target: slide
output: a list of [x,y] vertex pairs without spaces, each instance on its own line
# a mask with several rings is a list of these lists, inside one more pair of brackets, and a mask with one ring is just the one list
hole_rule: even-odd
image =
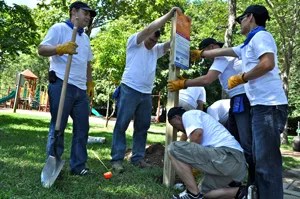
[[0,98],[0,104],[5,102],[15,97],[16,91],[14,90],[12,90],[10,94],[2,98]]
[[99,117],[103,117],[96,109],[92,108],[92,112],[95,116]]

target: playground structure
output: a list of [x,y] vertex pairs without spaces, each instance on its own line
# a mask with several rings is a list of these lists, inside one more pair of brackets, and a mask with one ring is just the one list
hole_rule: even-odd
[[[47,90],[47,86],[41,85],[42,86],[37,86],[37,81],[38,77],[29,70],[28,69],[24,71],[17,75],[16,79],[15,88],[11,88],[9,87],[7,92],[7,96],[1,97],[0,100],[0,105],[4,106],[4,107],[23,109],[28,109],[26,110],[35,109],[41,111],[49,111],[49,106]],[[14,105],[15,101],[17,102],[14,108]]]

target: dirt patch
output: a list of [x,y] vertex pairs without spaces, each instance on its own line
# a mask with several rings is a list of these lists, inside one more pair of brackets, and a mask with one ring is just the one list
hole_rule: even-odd
[[[146,148],[145,155],[145,160],[150,164],[153,166],[157,166],[161,168],[165,167],[164,166],[164,156],[165,148],[161,143],[158,143],[150,145]],[[129,160],[132,154],[132,149],[127,149],[125,157],[128,161]]]
[[147,148],[146,149],[145,157],[146,161],[147,161],[154,166],[158,166],[162,168],[164,167],[164,156],[165,148],[162,144],[158,143],[151,145]]

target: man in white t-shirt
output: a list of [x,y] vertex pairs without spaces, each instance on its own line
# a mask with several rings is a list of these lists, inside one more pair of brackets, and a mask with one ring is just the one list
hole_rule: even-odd
[[[175,169],[176,173],[186,186],[186,190],[177,196],[173,196],[174,199],[179,198],[185,199],[192,198],[217,198],[226,196],[230,198],[236,197],[238,189],[237,187],[229,188],[232,182],[242,182],[247,172],[247,167],[243,151],[240,145],[222,124],[216,121],[213,117],[202,111],[196,110],[185,111],[182,107],[172,107],[168,113],[168,122],[177,130],[185,133],[189,138],[190,142],[180,141],[172,142],[168,147],[168,154],[172,164]],[[201,184],[198,186],[192,173],[193,168],[200,170],[204,175]]]
[[208,107],[206,112],[214,118],[224,126],[225,126],[226,128],[229,115],[230,103],[230,99],[223,99],[215,102],[211,105]]
[[176,11],[179,14],[183,13],[179,7],[173,7],[169,12],[151,23],[141,31],[130,36],[127,42],[126,57],[126,65],[123,74],[120,87],[120,93],[118,97],[117,104],[118,109],[117,114],[117,118],[113,133],[111,153],[111,161],[113,170],[117,173],[123,172],[124,169],[122,163],[123,162],[126,150],[126,131],[131,120],[134,119],[133,145],[132,152],[131,163],[142,168],[150,166],[144,159],[147,136],[147,132],[150,126],[152,107],[152,97],[151,97],[155,76],[157,60],[165,54],[170,49],[170,42],[162,43],[157,44],[160,34],[159,30],[167,21],[171,19]]
[[204,87],[188,87],[188,88],[180,90],[179,93],[179,106],[183,107],[186,110],[192,110],[194,109],[203,110],[203,106],[206,101],[206,92]]
[[[223,56],[218,56],[220,57],[215,57],[211,66],[206,74],[196,78],[192,79],[183,80],[181,79],[168,82],[168,87],[170,91],[175,91],[186,87],[205,86],[210,85],[214,81],[218,79],[223,89],[227,94],[230,98],[230,106],[227,125],[226,126],[229,131],[240,143],[243,148],[246,159],[249,166],[248,184],[254,184],[255,172],[252,151],[252,135],[251,130],[250,107],[250,103],[245,93],[245,90],[243,85],[238,86],[233,89],[228,89],[228,85],[227,81],[229,77],[238,74],[242,71],[242,64],[241,60],[233,57]],[[195,50],[191,51],[191,60],[195,61],[201,58],[199,53],[203,50],[218,49],[222,48],[223,44],[224,43],[216,41],[214,38],[207,38],[203,39],[199,45],[199,50]]]
[[288,101],[283,88],[282,80],[280,79],[277,54],[277,49],[275,41],[272,35],[265,29],[266,25],[266,21],[270,19],[267,9],[261,5],[252,5],[247,7],[243,14],[235,20],[241,25],[241,34],[245,35],[246,39],[243,44],[237,46],[232,48],[228,48],[204,51],[201,56],[208,57],[226,56],[241,57],[243,65],[243,73],[233,76],[228,79],[228,85],[229,89],[233,88],[243,83],[247,95],[251,104],[252,127],[253,147],[253,152],[255,160],[255,170],[256,168],[255,182],[258,187],[259,198],[266,199],[283,199],[282,160],[280,149],[280,134],[284,129],[287,118],[287,105]]
[[[195,110],[193,109],[203,110],[204,103],[206,102],[206,92],[204,87],[188,87],[188,88],[180,90],[179,93],[179,101],[178,106],[182,107],[186,110]],[[181,141],[186,141],[187,139],[186,135],[183,132],[180,138]]]
[[[89,106],[88,97],[93,97],[93,91],[94,83],[92,82],[91,67],[90,63],[93,57],[91,49],[89,37],[84,32],[84,27],[88,26],[91,19],[96,16],[96,12],[85,3],[77,1],[70,5],[69,9],[70,19],[64,22],[53,25],[50,29],[38,48],[39,55],[50,57],[49,80],[48,92],[49,96],[51,119],[47,145],[47,155],[56,156],[60,158],[64,150],[64,131],[67,124],[69,115],[73,118],[73,134],[70,160],[71,174],[78,175],[84,175],[88,174],[88,169],[85,164],[87,160],[87,149],[86,149],[89,127]],[[55,125],[60,98],[68,57],[68,55],[73,55],[67,87],[65,101],[61,119],[60,135],[55,135]],[[71,42],[73,28],[77,18],[78,29],[75,42]]]

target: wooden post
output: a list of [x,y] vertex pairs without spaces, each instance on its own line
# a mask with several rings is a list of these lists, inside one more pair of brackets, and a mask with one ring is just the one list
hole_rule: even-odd
[[19,97],[19,92],[22,78],[22,74],[20,72],[17,77],[17,85],[16,92],[15,96],[13,109],[13,113],[16,113],[16,110],[19,102],[18,102],[19,100],[18,95]]
[[[175,171],[171,164],[171,162],[169,158],[167,153],[167,149],[170,143],[176,140],[177,136],[177,132],[169,123],[167,119],[166,124],[166,135],[165,148],[164,163],[163,180],[163,184],[169,187],[173,185],[175,181]],[[173,19],[172,17],[171,39],[170,61],[169,64],[169,80],[173,80],[177,79],[177,75],[179,74],[179,68],[175,67],[174,62],[174,50],[175,44],[176,26],[177,14],[175,11]],[[176,92],[168,92],[167,111],[171,108],[178,105],[178,91]]]

